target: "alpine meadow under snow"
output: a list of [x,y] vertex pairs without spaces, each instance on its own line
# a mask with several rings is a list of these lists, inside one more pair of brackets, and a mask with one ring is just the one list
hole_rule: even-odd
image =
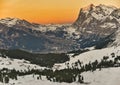
[[87,7],[81,9],[77,19],[73,24],[64,24],[60,25],[58,24],[54,25],[54,24],[43,25],[35,23],[31,23],[27,21],[16,18],[10,18],[0,19],[0,85],[57,85],[119,85],[120,83],[120,40],[120,9],[113,6],[107,6],[102,4],[95,6],[92,4]]

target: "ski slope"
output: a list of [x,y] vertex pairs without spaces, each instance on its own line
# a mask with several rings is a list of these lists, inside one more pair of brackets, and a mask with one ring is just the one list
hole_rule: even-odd
[[60,69],[58,70],[62,69],[67,68],[67,65],[69,65],[69,67],[72,67],[74,63],[78,61],[79,59],[80,63],[81,61],[83,65],[88,64],[90,62],[94,62],[95,60],[100,61],[101,61],[101,58],[102,60],[104,56],[108,56],[110,60],[111,59],[112,61],[112,58],[111,53],[115,53],[116,57],[118,55],[120,55],[120,46],[116,47],[110,47],[102,49],[90,50],[92,51],[85,52],[74,57],[70,57],[70,60],[64,63],[60,64],[55,64],[53,68],[54,69]]

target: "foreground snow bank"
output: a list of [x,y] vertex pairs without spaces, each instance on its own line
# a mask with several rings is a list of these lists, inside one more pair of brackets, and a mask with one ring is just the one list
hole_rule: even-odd
[[[44,76],[42,76],[42,80],[38,80],[37,77],[39,75],[34,75],[34,78],[33,75],[25,75],[27,76],[18,77],[18,80],[9,80],[11,81],[7,84],[4,85],[78,85],[78,83],[63,83],[51,82],[45,79],[47,78]],[[0,85],[3,85],[3,83],[0,83]]]
[[88,85],[120,85],[120,75],[119,77],[120,71],[120,67],[118,68],[110,68],[102,69],[101,71],[97,70],[94,72],[85,72],[81,74],[85,77],[84,78],[85,82],[89,82],[90,84]]
[[[120,84],[120,75],[119,77],[120,71],[120,67],[116,67],[118,68],[107,68],[100,70],[102,71],[97,70],[93,72],[90,72],[90,71],[82,73],[83,77],[84,75],[84,81],[88,84],[86,85],[118,85]],[[17,78],[19,79],[15,80],[10,80],[10,82],[8,84],[3,84],[5,85],[85,85],[87,84],[83,84],[77,83],[76,82],[72,83],[63,83],[51,82],[45,79],[47,78],[44,76],[42,76],[42,80],[38,79],[37,80],[38,75],[34,75],[34,77],[32,73],[31,75],[21,76]],[[2,84],[4,83],[0,83],[0,85],[4,85]]]

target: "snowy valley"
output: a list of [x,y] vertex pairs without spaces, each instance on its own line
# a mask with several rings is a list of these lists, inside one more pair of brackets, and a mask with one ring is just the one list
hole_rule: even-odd
[[[33,85],[31,84],[40,85],[42,84],[45,85],[84,85],[88,84],[89,85],[102,85],[100,84],[109,85],[119,85],[120,82],[119,81],[120,78],[118,74],[120,73],[120,47],[109,47],[111,48],[106,48],[97,50],[93,50],[79,54],[75,56],[72,55],[74,54],[68,54],[70,58],[70,60],[60,64],[58,63],[53,66],[51,70],[51,68],[47,68],[32,64],[30,64],[30,62],[23,60],[14,59],[6,58],[0,58],[1,63],[0,66],[1,69],[0,72],[4,75],[9,75],[7,76],[2,77],[6,79],[9,77],[10,72],[13,72],[14,76],[16,76],[15,79],[10,77],[9,82],[4,85]],[[79,76],[83,76],[83,80],[79,81]],[[65,77],[68,78],[68,80],[64,80],[64,76]],[[4,82],[0,84],[1,85],[3,85]],[[16,72],[19,74],[15,74]],[[59,79],[61,80],[56,80]],[[72,77],[72,81],[71,79]],[[75,77],[75,81],[74,79]],[[6,68],[8,69],[5,69]],[[6,81],[7,83],[7,80]]]
[[57,85],[120,85],[120,75],[119,77],[120,71],[120,9],[112,6],[101,5],[95,6],[92,4],[89,6],[81,9],[78,17],[76,21],[72,24],[66,24],[58,25],[60,24],[55,25],[53,24],[43,25],[35,23],[31,23],[25,20],[20,19],[16,18],[6,18],[0,20],[0,85]]

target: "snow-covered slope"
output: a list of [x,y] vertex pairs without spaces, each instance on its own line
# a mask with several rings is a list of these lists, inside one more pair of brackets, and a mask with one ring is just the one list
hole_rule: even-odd
[[8,27],[20,26],[33,28],[35,26],[31,25],[33,24],[23,19],[15,18],[11,18],[7,17],[7,18],[0,19],[0,23]]
[[110,60],[113,60],[112,55],[110,54],[115,53],[116,56],[119,56],[120,54],[120,46],[118,47],[110,47],[102,49],[94,50],[93,50],[86,52],[83,53],[73,57],[70,57],[70,60],[62,64],[57,64],[53,65],[56,66],[52,68],[54,69],[58,68],[56,69],[63,69],[68,67],[68,65],[71,69],[72,65],[74,68],[75,63],[76,62],[79,60],[81,62],[82,62],[83,65],[88,64],[90,61],[91,63],[94,62],[96,60],[100,62],[101,60],[101,58],[102,60],[104,56],[108,56]]
[[120,46],[120,27],[117,31],[116,33],[115,31],[115,37],[113,38],[114,40],[114,42],[110,43],[109,46]]
[[4,19],[0,19],[0,23],[7,25],[9,27],[11,27],[15,25],[19,19],[15,18],[6,18]]
[[[5,85],[12,85],[14,82],[14,85],[79,85],[76,83],[63,83],[51,82],[45,79],[47,78],[44,76],[42,76],[42,80],[38,79],[37,78],[38,75],[34,75],[34,78],[33,75],[26,75],[28,76],[24,76],[17,78],[19,79],[15,81],[13,80],[9,80],[11,81],[7,84]],[[2,85],[1,82],[0,85]]]
[[102,69],[102,71],[97,70],[94,72],[85,72],[81,74],[83,75],[86,82],[90,82],[89,83],[88,85],[119,85],[120,83],[120,75],[119,77],[120,72],[120,68],[109,68],[105,69]]
[[33,64],[29,64],[31,63],[29,61],[16,59],[4,58],[0,57],[0,69],[6,68],[11,69],[20,70],[18,71],[23,70],[24,72],[24,70],[28,71],[26,70],[37,69],[45,69],[45,67],[41,67],[37,65]]
[[[105,69],[100,70],[102,71],[97,70],[93,72],[85,72],[81,74],[84,76],[84,81],[87,83],[85,84],[81,84],[76,82],[72,83],[63,83],[51,82],[45,79],[47,78],[44,76],[41,77],[41,79],[38,79],[36,78],[40,76],[38,75],[33,75],[35,74],[18,77],[18,79],[16,80],[10,80],[8,84],[4,84],[7,85],[35,85],[33,84],[38,85],[86,85],[86,84],[88,85],[119,85],[120,83],[120,75],[119,77],[120,72],[120,68],[109,68]],[[0,83],[0,85],[3,85],[3,83]]]

